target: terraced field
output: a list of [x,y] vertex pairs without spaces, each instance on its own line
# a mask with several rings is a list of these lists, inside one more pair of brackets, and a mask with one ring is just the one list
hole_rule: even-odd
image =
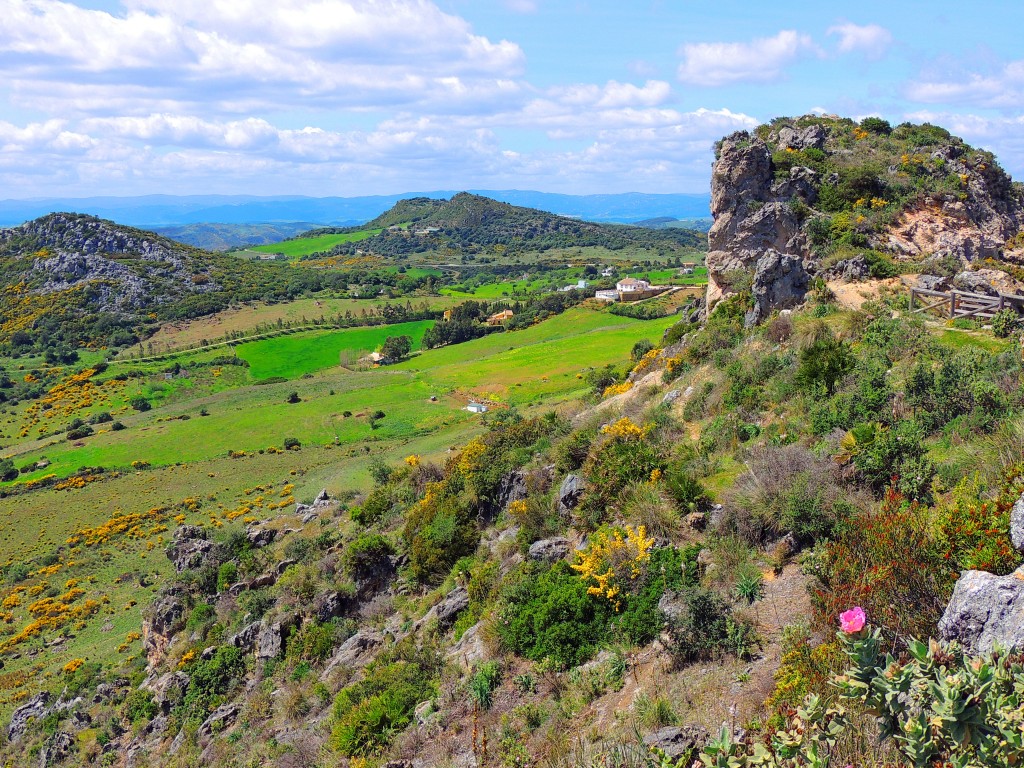
[[380,233],[381,229],[370,229],[349,233],[327,234],[311,237],[299,238],[266,245],[256,246],[249,249],[256,252],[270,254],[282,254],[291,259],[295,259],[315,253],[330,251],[334,246],[345,243],[362,241]]

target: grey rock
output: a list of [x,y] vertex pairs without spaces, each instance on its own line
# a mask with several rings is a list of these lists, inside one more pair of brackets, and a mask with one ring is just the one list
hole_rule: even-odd
[[414,711],[414,716],[417,724],[422,725],[426,724],[431,715],[436,711],[433,701],[427,700],[417,705]]
[[252,547],[258,549],[266,546],[270,544],[276,539],[277,531],[272,528],[260,528],[251,526],[246,529],[246,537]]
[[236,633],[228,638],[228,644],[246,651],[252,651],[256,646],[260,631],[260,622],[256,621],[245,626]]
[[248,584],[248,589],[253,590],[273,586],[277,581],[278,576],[277,576],[276,572],[270,572],[253,578]]
[[145,612],[142,624],[143,648],[151,664],[155,665],[161,660],[172,637],[184,627],[185,622],[186,606],[176,593],[165,593],[154,602]]
[[321,491],[314,500],[314,507],[319,507],[327,505],[331,502],[331,498],[328,493],[327,489],[322,489]]
[[321,676],[321,680],[327,680],[334,669],[339,667],[356,669],[365,666],[374,656],[374,651],[384,643],[384,636],[380,631],[370,628],[364,628],[357,632],[340,646],[325,669]]
[[481,634],[481,624],[477,622],[465,632],[459,640],[451,649],[448,654],[449,658],[461,664],[467,669],[471,669],[475,665],[487,657],[487,652]]
[[265,660],[276,658],[282,654],[284,649],[288,623],[277,622],[261,625],[256,642],[256,655],[258,659]]
[[679,620],[689,614],[689,609],[686,601],[683,595],[679,593],[671,591],[666,591],[659,600],[658,604],[658,608],[664,616],[671,620]]
[[432,620],[436,620],[440,629],[444,630],[450,627],[455,621],[458,615],[469,606],[469,599],[468,592],[465,587],[458,586],[442,600],[428,611],[418,624],[422,626]]
[[1010,532],[1012,544],[1019,552],[1024,553],[1024,494],[1015,503],[1011,509],[1010,518]]
[[279,576],[284,574],[285,571],[290,567],[297,564],[298,561],[294,559],[287,559],[278,563],[275,567],[275,571]]
[[182,671],[168,672],[161,676],[152,684],[147,687],[154,693],[154,701],[162,713],[167,714],[178,703],[182,701],[190,681],[190,676]]
[[949,290],[951,286],[948,278],[941,276],[921,274],[916,278],[916,286],[924,290],[943,291]]
[[301,516],[301,521],[304,525],[318,519],[319,515],[317,512],[309,512]]
[[819,125],[810,125],[803,129],[792,128],[787,126],[780,129],[778,136],[778,145],[780,149],[786,149],[803,150],[812,148],[817,149],[823,149],[827,136],[823,127]]
[[826,280],[836,280],[846,282],[858,282],[870,278],[870,267],[863,256],[856,256],[838,262],[826,271],[819,272],[819,276]]
[[682,396],[682,391],[678,389],[673,389],[668,392],[663,396],[662,401],[663,404],[671,404],[673,403]]
[[763,322],[774,310],[794,307],[802,303],[810,285],[810,277],[800,257],[782,254],[770,248],[758,261],[752,288],[754,307],[747,315],[745,323],[749,326]]
[[64,761],[71,753],[75,745],[75,740],[71,735],[62,731],[55,734],[44,746],[41,750],[39,764],[43,768],[48,768],[59,763]]
[[704,727],[698,724],[690,724],[683,726],[672,726],[664,727],[644,738],[645,745],[662,750],[670,758],[679,758],[693,751],[702,749],[709,741],[709,733]]
[[528,555],[529,559],[538,561],[553,562],[564,559],[569,554],[570,548],[570,543],[568,539],[563,537],[555,537],[537,541],[531,544],[528,551]]
[[24,734],[31,722],[39,720],[49,712],[47,705],[52,695],[45,691],[40,691],[27,702],[13,711],[7,732],[8,741],[17,742]]
[[558,491],[558,503],[559,511],[566,513],[570,511],[576,507],[582,498],[586,487],[586,482],[580,477],[574,474],[566,475]]
[[1003,577],[980,571],[964,571],[956,583],[952,597],[938,625],[940,636],[947,640],[957,640],[969,653],[982,654],[990,652],[997,645],[1003,648],[1016,651],[1024,650],[1024,565],[1012,574]]
[[332,591],[319,595],[314,602],[314,614],[319,622],[325,623],[334,618],[340,617],[348,613],[355,607],[352,600],[345,594],[339,591]]
[[225,704],[214,711],[199,727],[197,731],[197,735],[201,741],[209,740],[213,735],[221,732],[234,723],[237,718],[240,709],[237,704]]
[[213,543],[207,540],[207,535],[204,530],[196,526],[182,525],[175,531],[172,543],[166,548],[166,554],[178,573],[191,569],[199,568],[207,564],[212,558],[214,547]]
[[515,470],[506,474],[502,478],[497,492],[495,496],[495,501],[489,517],[493,519],[496,514],[507,509],[512,502],[526,499],[528,494],[526,479],[526,473],[520,470]]

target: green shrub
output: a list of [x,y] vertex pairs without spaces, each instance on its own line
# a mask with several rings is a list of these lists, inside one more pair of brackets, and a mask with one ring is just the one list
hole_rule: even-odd
[[576,666],[590,659],[608,635],[610,618],[613,611],[611,603],[588,593],[588,585],[562,560],[548,570],[528,571],[519,583],[511,582],[506,588],[498,615],[497,630],[504,647],[520,656],[537,661],[549,658],[562,669]]
[[157,713],[159,709],[151,693],[144,689],[133,689],[127,695],[121,707],[122,716],[134,725],[138,725],[152,719]]
[[594,429],[580,429],[572,432],[555,447],[555,461],[557,471],[562,474],[574,472],[580,469],[585,462],[597,434]]
[[193,631],[199,628],[215,616],[215,612],[214,607],[206,603],[198,603],[193,608],[186,622],[186,630]]
[[692,587],[683,591],[680,596],[685,606],[678,616],[667,623],[670,640],[669,651],[677,665],[681,665],[699,659],[711,658],[727,651],[741,656],[749,653],[753,644],[753,630],[733,618],[725,601],[712,591],[699,587]]
[[301,398],[297,392],[293,391],[287,396],[286,401],[289,404],[295,404],[300,402]]
[[19,475],[19,471],[12,460],[7,458],[0,461],[0,481],[8,482],[16,479]]
[[355,539],[345,550],[344,562],[347,573],[351,576],[357,578],[365,576],[387,561],[393,553],[393,548],[391,544],[383,535],[364,533]]
[[407,641],[380,655],[367,667],[362,680],[342,689],[335,698],[332,714],[331,746],[345,757],[372,757],[381,754],[390,744],[394,737],[410,723],[415,706],[435,693],[434,677],[440,666],[438,655],[428,648],[418,650]]
[[289,437],[284,439],[283,446],[284,450],[295,450],[301,448],[301,442],[297,438]]
[[501,682],[501,667],[497,661],[487,661],[478,665],[469,681],[469,688],[472,700],[483,710],[487,710],[491,708],[493,692]]
[[996,313],[993,317],[991,323],[994,335],[1000,338],[1006,338],[1019,326],[1019,318],[1015,310],[1009,309],[1005,309]]
[[129,401],[129,405],[136,411],[142,412],[151,410],[152,406],[150,402],[145,397],[139,396],[133,398]]
[[237,565],[232,561],[228,561],[220,565],[218,570],[217,583],[217,588],[218,592],[222,592],[226,590],[237,581]]

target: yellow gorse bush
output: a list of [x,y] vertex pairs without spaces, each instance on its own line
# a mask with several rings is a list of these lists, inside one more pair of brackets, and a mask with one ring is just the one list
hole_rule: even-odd
[[586,549],[577,554],[577,562],[571,566],[589,586],[587,593],[605,598],[612,602],[617,611],[621,606],[620,593],[627,591],[643,576],[655,539],[647,537],[645,527],[641,525],[635,529],[630,526],[624,528],[602,528],[593,534]]
[[650,425],[643,427],[638,426],[628,417],[623,417],[616,422],[603,426],[600,432],[614,439],[618,439],[628,441],[639,440],[645,438],[651,429]]

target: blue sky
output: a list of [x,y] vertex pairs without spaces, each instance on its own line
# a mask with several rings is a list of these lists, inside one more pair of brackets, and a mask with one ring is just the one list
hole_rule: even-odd
[[1006,2],[826,4],[808,2],[537,0],[0,0],[0,197],[229,193],[260,194],[357,195],[449,188],[533,189],[566,193],[707,191],[713,140],[777,116],[823,111],[858,117],[880,114],[893,122],[932,120],[997,153],[1014,177],[1024,178],[1024,52],[1019,43],[1023,4]]

